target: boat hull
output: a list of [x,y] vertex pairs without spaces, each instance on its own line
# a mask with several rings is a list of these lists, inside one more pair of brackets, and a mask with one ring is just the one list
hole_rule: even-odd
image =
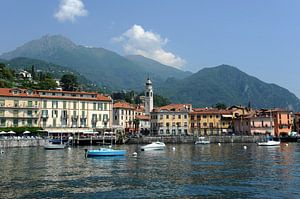
[[160,142],[155,142],[157,143],[152,143],[141,147],[141,151],[147,151],[160,150],[164,150],[166,146],[165,145],[164,143]]
[[280,145],[280,141],[268,141],[266,142],[258,142],[257,145],[260,146],[279,146]]
[[195,144],[210,144],[210,141],[196,141]]
[[44,144],[44,149],[48,150],[52,150],[63,149],[67,146],[66,145],[56,144],[46,144],[45,146]]
[[122,150],[106,149],[102,148],[100,149],[92,150],[88,150],[86,151],[86,155],[87,157],[104,156],[123,156],[127,154],[126,150]]

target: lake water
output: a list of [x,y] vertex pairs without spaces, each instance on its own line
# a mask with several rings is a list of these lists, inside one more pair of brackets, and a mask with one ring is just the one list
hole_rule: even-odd
[[[283,143],[277,147],[259,147],[255,144],[233,144],[190,145],[186,144],[178,145],[168,145],[165,151],[144,152],[138,151],[138,145],[124,145],[119,147],[128,150],[128,155],[124,157],[102,158],[84,158],[84,147],[77,147],[63,150],[47,151],[41,147],[4,149],[4,153],[0,155],[0,198],[300,198],[300,143],[291,143],[287,146]],[[130,155],[135,151],[139,152],[137,158]]]

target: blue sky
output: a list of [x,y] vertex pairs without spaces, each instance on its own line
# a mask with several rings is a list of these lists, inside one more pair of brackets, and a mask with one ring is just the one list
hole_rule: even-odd
[[214,0],[191,0],[187,1],[173,0],[75,0],[0,0],[1,9],[0,16],[1,31],[0,42],[0,54],[12,50],[30,40],[39,38],[46,34],[60,34],[66,36],[76,43],[88,46],[102,47],[116,52],[122,55],[138,53],[148,57],[184,70],[195,72],[205,67],[210,67],[222,64],[230,64],[249,74],[269,83],[275,83],[288,89],[300,98],[300,89],[298,82],[300,71],[300,1],[296,0],[253,0],[249,1],[235,0],[218,1]]

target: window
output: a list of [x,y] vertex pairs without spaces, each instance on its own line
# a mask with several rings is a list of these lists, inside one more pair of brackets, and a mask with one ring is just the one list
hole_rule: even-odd
[[85,109],[85,102],[82,102],[81,105],[82,105],[82,109]]
[[187,115],[184,115],[184,119],[187,119]]
[[164,132],[162,128],[160,131],[160,134],[164,134]]
[[178,115],[178,119],[181,119],[181,115]]
[[203,114],[203,118],[206,118],[208,116],[204,115]]
[[169,119],[169,115],[166,115],[166,119]]
[[58,108],[58,101],[52,101],[52,108]]
[[77,109],[77,102],[73,102],[73,109]]
[[32,119],[27,119],[27,126],[32,127]]
[[33,106],[32,101],[28,101],[28,107],[32,107]]
[[170,130],[168,128],[166,131],[166,134],[170,134]]
[[14,100],[14,107],[18,107],[19,105],[19,101],[18,100]]
[[1,125],[2,127],[6,126],[6,119],[2,118],[1,121]]
[[197,115],[197,119],[200,119],[201,117],[198,113]]
[[18,110],[14,110],[13,113],[13,117],[18,117]]
[[65,101],[63,101],[63,109],[66,109],[67,107],[67,102]]
[[0,100],[0,105],[1,107],[5,106],[5,100]]
[[43,108],[47,108],[47,101],[45,99],[43,102]]
[[0,117],[4,117],[4,110],[0,110]]
[[97,105],[94,101],[93,106],[93,110],[96,110],[97,106]]
[[203,126],[206,127],[207,125],[206,121],[205,123],[204,121]]
[[160,115],[160,119],[163,119],[163,115]]
[[107,103],[104,103],[104,110],[107,110]]
[[16,127],[18,126],[18,119],[13,119],[13,126]]
[[57,118],[58,116],[58,111],[56,110],[52,110],[52,116],[53,118]]
[[[98,110],[102,110],[102,103],[98,103]],[[123,112],[122,113],[123,115]]]
[[32,110],[28,110],[27,113],[28,116],[31,117],[32,117]]

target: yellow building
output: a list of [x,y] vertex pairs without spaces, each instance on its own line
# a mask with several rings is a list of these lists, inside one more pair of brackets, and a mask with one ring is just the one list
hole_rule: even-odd
[[189,129],[192,134],[196,136],[205,135],[220,135],[225,134],[232,133],[232,111],[224,110],[201,108],[196,108],[194,109],[189,114],[189,119],[190,123],[189,125]]
[[155,109],[151,113],[151,122],[150,126],[151,134],[156,135],[161,135],[165,136],[170,135],[188,135],[190,134],[188,130],[188,116],[189,112],[193,109],[191,104],[171,104],[166,106],[165,106]]
[[75,92],[67,91],[45,90],[36,90],[12,88],[0,88],[0,123],[1,127],[8,127],[29,126],[46,128],[111,128],[112,124],[112,99],[108,96],[93,92]]

